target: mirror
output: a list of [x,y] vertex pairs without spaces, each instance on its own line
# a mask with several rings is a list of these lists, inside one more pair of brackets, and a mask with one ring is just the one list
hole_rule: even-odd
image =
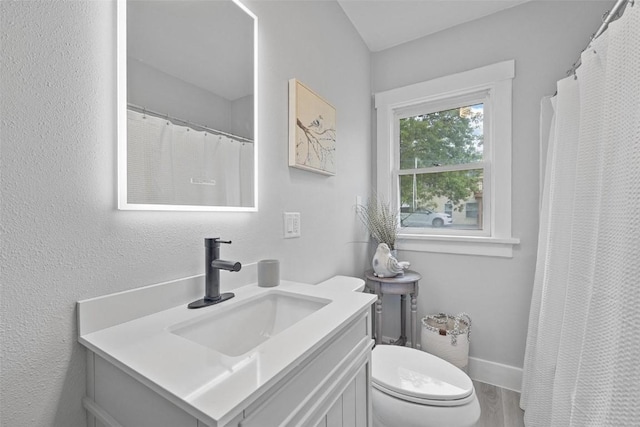
[[134,210],[257,211],[257,18],[237,0],[204,1],[200,0],[118,0],[118,209]]

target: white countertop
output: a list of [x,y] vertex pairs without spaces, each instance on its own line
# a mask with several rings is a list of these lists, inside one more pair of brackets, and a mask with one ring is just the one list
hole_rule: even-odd
[[[153,313],[138,308],[131,313],[117,307],[125,307],[141,295],[135,290],[79,302],[79,342],[95,353],[123,370],[190,414],[213,427],[226,424],[298,365],[301,361],[331,340],[338,331],[370,306],[377,299],[374,295],[352,292],[333,287],[324,287],[292,282],[282,281],[279,286],[272,288],[261,288],[256,285],[249,285],[234,290],[235,297],[220,304],[200,309],[188,309],[185,303]],[[331,302],[263,343],[247,354],[236,357],[228,356],[172,333],[169,328],[219,311],[232,310],[244,301],[274,291],[327,299]],[[165,289],[183,286],[180,280],[163,285]],[[149,287],[143,292],[160,292],[160,287]],[[184,281],[198,282],[193,277]],[[143,305],[145,299],[134,302]]]

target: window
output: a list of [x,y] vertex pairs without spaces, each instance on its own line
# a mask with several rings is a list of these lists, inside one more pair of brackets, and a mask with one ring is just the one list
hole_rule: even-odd
[[398,212],[401,227],[398,245],[400,249],[511,257],[513,244],[520,242],[511,237],[511,85],[514,74],[514,60],[500,63],[376,94],[375,98],[378,124],[377,140],[377,193],[392,203]]
[[453,205],[451,202],[447,202],[446,204],[445,202],[444,208],[445,214],[452,216],[453,210]]
[[471,203],[466,203],[465,208],[466,219],[467,218],[472,219],[476,221],[477,221],[478,217],[478,203],[476,202],[469,202]]
[[[427,103],[405,109],[399,109],[394,115],[399,127],[399,166],[398,173],[400,206],[415,212],[433,211],[432,220],[418,226],[420,228],[432,228],[447,227],[448,229],[483,230],[486,225],[478,221],[481,217],[464,217],[461,213],[467,203],[474,202],[482,197],[485,173],[484,150],[484,129],[489,127],[484,114],[487,96],[484,92],[469,97],[465,100],[452,100],[451,105],[443,108],[439,103]],[[408,227],[406,223],[401,222],[402,227]]]

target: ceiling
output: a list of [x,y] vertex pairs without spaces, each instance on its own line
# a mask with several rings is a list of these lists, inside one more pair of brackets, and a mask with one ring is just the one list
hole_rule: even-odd
[[480,18],[523,3],[530,0],[337,0],[340,5],[372,52],[376,52],[467,22]]

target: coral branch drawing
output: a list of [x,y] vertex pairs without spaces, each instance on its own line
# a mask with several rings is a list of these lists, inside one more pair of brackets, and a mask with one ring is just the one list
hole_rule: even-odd
[[295,79],[291,79],[289,83],[290,108],[289,115],[289,165],[294,167],[334,176],[336,169],[335,155],[336,149],[336,113],[333,107],[310,89]]

